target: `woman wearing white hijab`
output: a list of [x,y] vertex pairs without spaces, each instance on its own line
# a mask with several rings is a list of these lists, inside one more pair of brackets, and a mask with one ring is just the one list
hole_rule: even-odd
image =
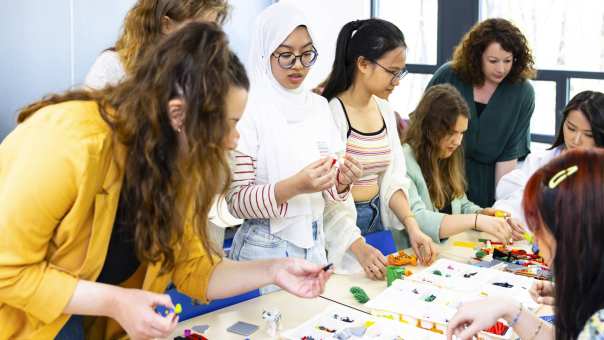
[[[361,165],[349,155],[341,156],[344,152],[344,144],[340,141],[326,100],[301,86],[318,55],[311,38],[307,21],[298,9],[288,4],[276,3],[265,9],[257,19],[252,39],[249,64],[251,84],[248,104],[238,127],[241,136],[234,159],[233,170],[233,184],[226,198],[232,215],[246,220],[235,235],[230,257],[236,260],[250,260],[262,258],[299,257],[320,264],[327,263],[323,217],[326,204],[339,204],[347,199],[351,183],[362,175]],[[346,249],[355,242],[366,250],[371,247],[359,241],[360,231],[353,224],[345,227],[350,229],[336,248],[342,249],[341,244],[347,244]]]

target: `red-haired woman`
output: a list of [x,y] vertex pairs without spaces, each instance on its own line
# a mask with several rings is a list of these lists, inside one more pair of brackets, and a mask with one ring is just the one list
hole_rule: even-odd
[[454,335],[462,339],[469,339],[478,332],[494,324],[502,317],[522,339],[602,339],[604,332],[604,241],[604,151],[600,149],[578,149],[567,151],[537,171],[528,182],[524,195],[523,206],[529,227],[534,233],[545,262],[554,268],[555,274],[554,296],[555,326],[551,326],[526,310],[521,303],[495,297],[484,300],[463,304],[449,323],[448,340]]

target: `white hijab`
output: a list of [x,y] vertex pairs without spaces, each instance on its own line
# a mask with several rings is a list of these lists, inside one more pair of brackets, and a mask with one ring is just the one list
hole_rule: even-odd
[[[294,90],[289,90],[281,86],[271,72],[271,55],[298,26],[305,26],[312,37],[307,20],[302,13],[292,5],[280,2],[267,7],[256,20],[252,38],[248,64],[251,86],[247,106],[238,127],[241,136],[238,144],[237,151],[257,159],[258,162],[265,162],[268,173],[268,183],[274,183],[294,175],[307,165],[323,157],[343,151],[344,145],[339,139],[333,118],[326,100],[301,86]],[[310,248],[314,244],[311,229],[313,220],[317,220],[322,228],[322,214],[324,203],[321,193],[299,195],[289,200],[285,218],[271,218],[271,232],[303,248]],[[259,148],[264,149],[259,158]]]

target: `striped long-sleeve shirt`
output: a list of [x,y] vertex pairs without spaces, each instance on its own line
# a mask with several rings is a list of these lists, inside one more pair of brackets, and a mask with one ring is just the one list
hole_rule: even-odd
[[[256,184],[256,159],[238,152],[235,156],[235,161],[232,168],[233,180],[229,191],[226,197],[230,212],[236,217],[245,219],[258,218],[285,217],[287,213],[288,203],[277,204],[275,192],[275,183],[265,184]],[[334,185],[330,189],[323,191],[323,198],[329,201],[344,201],[347,197],[350,191],[349,189],[342,193],[337,193],[337,189]]]

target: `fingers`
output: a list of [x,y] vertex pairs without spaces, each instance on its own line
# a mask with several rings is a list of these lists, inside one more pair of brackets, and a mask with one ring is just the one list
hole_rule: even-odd
[[460,339],[464,340],[466,339],[470,340],[471,339],[478,333],[482,330],[478,322],[471,322],[471,323],[466,325],[465,329],[464,329],[457,335]]
[[306,168],[311,169],[317,169],[326,164],[328,160],[331,161],[331,158],[325,157],[327,158],[322,158],[313,162],[309,164]]
[[439,250],[437,246],[432,242],[430,242],[431,255],[430,262],[431,263],[433,263],[437,258],[439,254]]
[[536,302],[540,303],[541,304],[553,306],[555,303],[555,298],[551,296],[541,296],[537,298]]
[[168,337],[173,332],[176,327],[178,323],[178,317],[175,313],[171,313],[164,317],[157,314],[154,315],[154,319],[152,322],[150,332],[153,338],[160,338]]
[[460,332],[463,331],[464,328],[466,324],[469,320],[462,316],[463,311],[459,310],[449,322],[447,330],[447,339],[449,340],[453,339],[453,335],[459,336]]
[[417,257],[421,264],[422,262],[423,264],[422,254],[420,251],[418,243],[412,240],[411,243],[412,248]]
[[524,238],[525,229],[515,220],[511,218],[507,218],[509,219],[506,219],[512,230],[512,236],[514,240],[520,240]]
[[[323,267],[304,260],[292,258],[296,262],[291,262],[287,266],[286,270],[295,275],[317,275],[324,271],[322,269]],[[331,269],[328,271],[332,271]]]
[[165,294],[161,294],[151,293],[149,291],[148,295],[150,296],[150,304],[152,307],[163,306],[165,307],[173,310],[175,308],[169,295]]
[[322,191],[330,188],[335,185],[335,173],[329,172],[319,177],[314,180],[315,184],[314,186],[317,191]]

